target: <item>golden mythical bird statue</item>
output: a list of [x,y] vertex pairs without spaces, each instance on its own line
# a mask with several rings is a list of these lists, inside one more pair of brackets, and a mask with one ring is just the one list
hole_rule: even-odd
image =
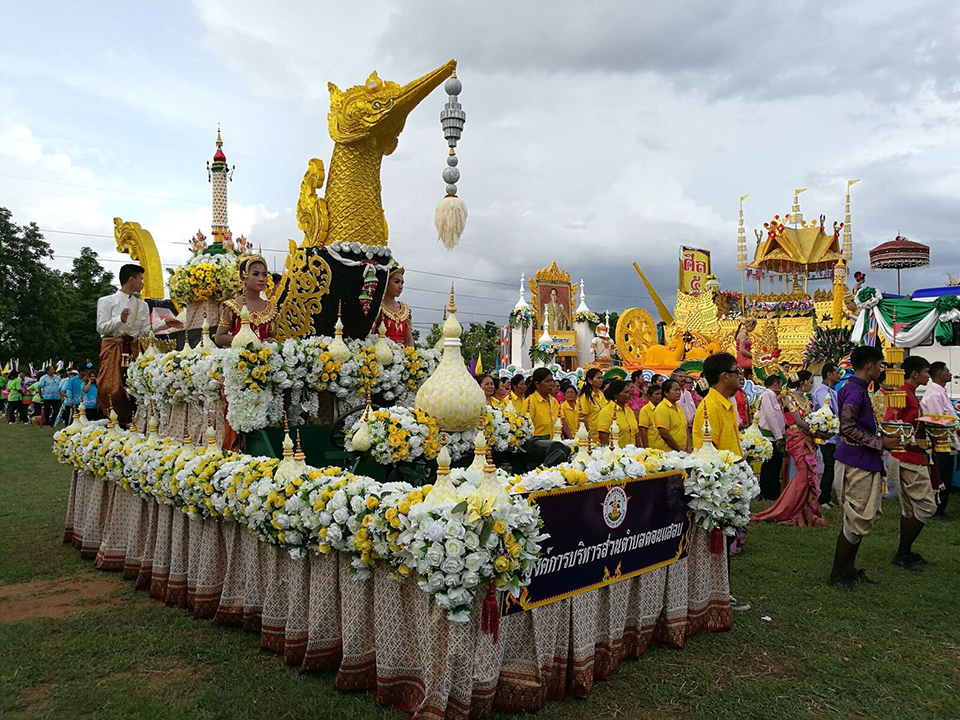
[[[366,248],[387,246],[388,232],[381,199],[380,171],[382,158],[395,150],[408,114],[455,70],[456,62],[452,60],[435,70],[405,85],[383,80],[373,71],[364,84],[341,90],[333,83],[328,84],[331,100],[328,124],[330,137],[335,142],[328,174],[319,158],[311,159],[301,187],[297,211],[298,224],[305,237],[299,247],[292,241],[277,296],[279,308],[278,330],[281,338],[331,333],[337,315],[337,304],[341,304],[348,335],[365,336],[376,315],[383,292],[383,282],[379,282],[372,298],[373,313],[354,307],[364,285],[364,270],[369,284],[370,271],[360,266],[361,262],[371,263],[366,250],[357,253],[341,246],[356,243]],[[374,257],[377,275],[385,279],[388,256],[384,253]],[[327,179],[323,199],[316,193]],[[327,247],[336,244],[337,251],[330,254]],[[325,297],[333,302],[320,302]]]

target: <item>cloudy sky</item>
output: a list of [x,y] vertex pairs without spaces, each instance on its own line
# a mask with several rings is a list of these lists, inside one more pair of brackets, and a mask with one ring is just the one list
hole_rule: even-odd
[[[794,187],[810,188],[800,199],[805,215],[842,221],[846,180],[862,179],[853,189],[854,268],[868,270],[867,249],[900,233],[930,245],[934,268],[904,274],[905,289],[945,284],[947,271],[957,274],[960,133],[959,4],[950,0],[903,3],[851,2],[574,2],[284,2],[206,0],[194,3],[4,3],[5,37],[0,49],[0,202],[19,222],[35,221],[45,230],[63,268],[84,244],[116,261],[112,218],[137,221],[154,233],[164,265],[175,266],[189,255],[184,243],[198,228],[210,234],[210,190],[205,170],[219,121],[229,162],[237,167],[230,189],[230,228],[251,238],[280,269],[287,238],[301,239],[293,211],[308,158],[328,160],[333,146],[327,134],[328,80],[342,88],[361,83],[374,68],[385,78],[404,83],[456,57],[468,119],[460,149],[460,194],[471,211],[462,245],[448,253],[435,240],[432,209],[442,195],[445,148],[437,117],[446,97],[438,90],[410,116],[396,153],[383,162],[383,194],[393,250],[408,268],[406,296],[418,324],[438,319],[448,276],[457,276],[463,320],[503,319],[516,300],[518,280],[554,260],[586,284],[588,304],[597,311],[652,306],[630,263],[637,261],[670,306],[676,292],[676,250],[682,243],[710,249],[724,287],[740,288],[734,261],[738,196],[746,193],[745,216],[749,230],[790,209]],[[868,282],[895,291],[894,273],[872,273]]]

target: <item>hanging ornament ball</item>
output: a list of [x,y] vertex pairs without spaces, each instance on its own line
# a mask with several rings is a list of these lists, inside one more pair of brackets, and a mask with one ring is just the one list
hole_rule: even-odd
[[447,160],[447,165],[451,167],[457,167],[459,160],[456,155],[448,155]]
[[448,95],[459,95],[462,90],[462,82],[456,77],[450,77],[445,81],[444,90]]
[[460,178],[460,171],[455,167],[448,167],[443,170],[442,175],[444,182],[451,184],[456,183]]
[[447,195],[455,196],[457,193],[457,186],[451,183],[446,185],[446,191]]

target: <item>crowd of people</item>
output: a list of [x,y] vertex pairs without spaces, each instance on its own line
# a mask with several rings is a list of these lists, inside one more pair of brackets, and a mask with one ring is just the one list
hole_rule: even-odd
[[66,425],[72,421],[73,413],[83,406],[87,418],[98,419],[97,400],[98,391],[96,370],[88,367],[81,372],[74,368],[57,371],[53,365],[49,365],[37,376],[23,370],[13,370],[5,375],[0,375],[0,407],[9,424],[17,423],[49,426]]
[[[713,445],[742,456],[739,433],[754,422],[773,445],[773,455],[758,468],[761,498],[773,501],[766,509],[751,515],[752,519],[802,527],[828,524],[822,512],[836,503],[842,510],[842,524],[829,584],[848,590],[876,582],[854,564],[860,542],[879,516],[881,497],[898,495],[901,507],[900,543],[892,559],[893,565],[918,573],[929,563],[912,547],[927,521],[944,518],[957,459],[956,450],[928,452],[914,444],[899,448],[896,440],[879,432],[881,420],[914,424],[920,436],[919,416],[958,416],[945,388],[953,376],[946,364],[911,355],[902,365],[906,381],[900,389],[884,385],[883,353],[878,347],[859,346],[850,354],[853,373],[838,392],[841,374],[836,363],[824,363],[815,388],[813,374],[804,368],[794,372],[787,363],[764,378],[764,389],[752,405],[744,390],[745,381],[752,378],[752,358],[749,343],[738,343],[738,354],[718,353],[704,360],[699,386],[688,373],[680,371],[646,380],[640,370],[623,379],[604,376],[598,367],[587,371],[579,388],[566,378],[558,383],[547,368],[538,368],[528,377],[518,373],[509,378],[484,373],[476,378],[491,405],[528,416],[536,438],[553,439],[558,421],[562,438],[573,439],[582,422],[594,443],[612,443],[614,425],[618,444],[689,452],[703,445],[704,414],[708,417]],[[808,418],[826,405],[839,420],[840,431],[834,436],[812,427]],[[906,396],[904,408],[885,408],[884,394],[895,390]],[[736,554],[743,537],[732,538],[728,554]],[[748,607],[731,599],[735,610]]]
[[703,400],[696,388],[694,379],[684,371],[676,371],[670,377],[655,374],[651,380],[644,379],[642,371],[636,371],[626,378],[604,377],[600,368],[592,368],[587,371],[579,388],[568,378],[558,382],[547,368],[537,368],[528,377],[519,372],[508,378],[484,372],[476,378],[486,396],[488,405],[504,409],[511,406],[515,412],[530,417],[536,437],[553,438],[558,417],[562,439],[573,439],[583,421],[594,444],[611,442],[611,428],[616,422],[618,444],[622,447],[631,445],[669,450],[692,450],[692,427],[697,406]]

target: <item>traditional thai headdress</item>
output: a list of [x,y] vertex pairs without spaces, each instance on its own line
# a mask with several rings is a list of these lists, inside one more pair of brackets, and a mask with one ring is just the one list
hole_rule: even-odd
[[405,273],[405,268],[395,262],[390,268],[389,273],[390,277],[395,274],[398,273],[402,275]]
[[265,268],[268,268],[267,262],[260,252],[255,253],[245,253],[241,254],[237,261],[238,269],[241,280],[245,280],[249,272],[250,265],[256,262],[259,262],[263,264]]
[[795,383],[799,382],[799,376],[797,372],[791,372],[787,374],[787,380],[791,383]]

